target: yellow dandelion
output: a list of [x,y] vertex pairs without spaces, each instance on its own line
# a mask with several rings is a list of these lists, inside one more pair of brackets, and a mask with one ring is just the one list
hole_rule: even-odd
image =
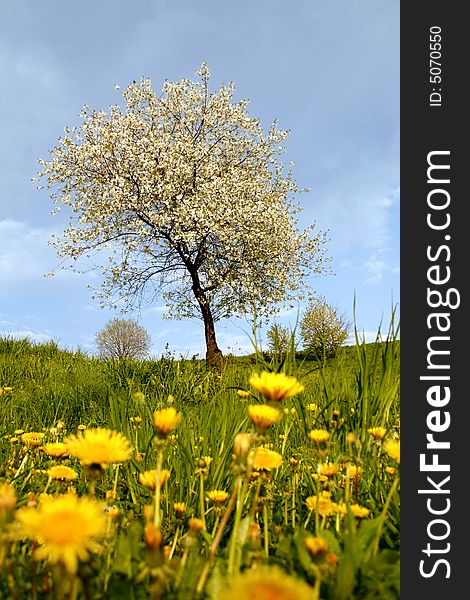
[[249,452],[252,440],[252,435],[249,433],[238,433],[234,439],[234,449],[236,456],[245,457]]
[[236,391],[238,392],[237,393],[240,398],[246,398],[250,396],[250,393],[247,391],[240,389]]
[[304,538],[304,543],[307,548],[309,552],[312,556],[317,557],[326,554],[328,551],[328,545],[324,538],[317,536],[308,536]]
[[9,483],[4,482],[0,484],[0,521],[3,514],[12,512],[15,508],[17,499],[16,493],[14,487]]
[[351,464],[353,465],[349,465],[349,469],[347,471],[347,476],[350,478],[357,478],[362,474],[363,470],[364,469],[360,466],[356,465]]
[[328,481],[328,477],[325,475],[320,475],[317,473],[313,473],[312,476],[313,480],[318,482],[324,483]]
[[333,503],[333,511],[337,514],[343,516],[345,516],[347,513],[347,507],[345,503],[341,503],[337,504],[338,503]]
[[83,424],[79,424],[77,428],[79,431],[83,431],[87,429],[87,426]]
[[47,475],[53,479],[71,481],[76,479],[78,475],[75,470],[67,466],[56,465],[49,468],[46,472]]
[[370,512],[370,510],[357,504],[353,504],[349,506],[354,516],[358,518],[364,518],[368,516]]
[[213,460],[213,458],[209,456],[203,456],[201,459],[202,462],[203,460],[203,467],[208,468],[212,462]]
[[23,433],[21,437],[22,442],[28,447],[37,447],[42,445],[45,434],[38,432],[30,432],[28,433]]
[[57,442],[55,443],[48,443],[44,444],[41,448],[47,455],[51,457],[58,458],[65,456],[68,452],[66,444],[61,442]]
[[253,461],[253,467],[255,471],[270,471],[274,468],[278,468],[282,463],[283,459],[281,454],[263,447],[260,447],[255,450],[252,457]]
[[195,517],[191,517],[188,521],[188,525],[189,531],[193,534],[197,535],[198,533],[204,529],[204,523],[202,519]]
[[107,490],[105,496],[105,497],[108,502],[112,502],[116,500],[117,498],[117,491],[113,490]]
[[[139,479],[140,483],[151,490],[155,490],[157,481],[157,469],[152,469],[139,474]],[[171,472],[165,468],[160,471],[160,487],[164,485],[167,481]]]
[[86,561],[90,553],[99,550],[96,540],[104,535],[106,530],[106,520],[102,505],[93,499],[86,497],[79,497],[73,494],[67,494],[62,496],[48,497],[42,497],[42,501],[37,508],[31,507],[20,508],[16,513],[16,518],[20,525],[20,532],[21,536],[35,541],[38,547],[34,554],[35,560],[46,560],[54,564],[59,563],[63,564],[69,573],[76,573],[79,560]]
[[227,492],[223,490],[212,490],[207,492],[207,496],[209,500],[213,502],[215,504],[219,505],[226,501],[227,500],[229,496],[228,492]]
[[163,542],[163,538],[160,527],[155,525],[154,523],[147,523],[145,526],[144,533],[145,543],[148,549],[154,550],[161,547]]
[[106,515],[112,522],[116,522],[120,515],[121,515],[121,511],[116,505],[112,505],[110,506],[106,506],[104,510],[104,511]]
[[24,430],[22,429],[16,429],[14,432],[15,435],[18,436],[23,434],[24,432]]
[[386,453],[393,459],[398,463],[400,463],[400,440],[390,439],[384,443],[383,447]]
[[367,429],[368,433],[372,435],[375,440],[379,440],[383,439],[387,432],[386,428],[380,427],[374,427]]
[[112,463],[120,463],[130,459],[132,452],[132,448],[128,440],[123,434],[109,429],[101,428],[87,429],[83,433],[66,438],[65,443],[68,451],[71,456],[78,458],[83,465],[90,465],[94,464],[105,465]]
[[329,492],[322,492],[319,497],[313,496],[307,497],[305,502],[308,509],[312,511],[316,511],[317,504],[318,502],[318,511],[321,516],[332,516],[335,512],[335,504],[331,500]]
[[13,388],[9,386],[0,386],[0,395],[4,394],[5,395],[10,395],[12,394]]
[[304,390],[304,386],[294,377],[285,375],[284,373],[277,373],[264,371],[259,375],[255,373],[249,380],[250,385],[262,394],[267,400],[276,402],[296,395]]
[[248,414],[250,419],[258,431],[263,432],[270,428],[272,426],[280,421],[282,417],[280,411],[273,407],[268,405],[250,405],[248,408]]
[[157,433],[163,437],[165,437],[178,426],[181,421],[181,416],[174,407],[170,407],[159,410],[156,410],[153,414],[153,422]]
[[390,475],[395,475],[397,473],[397,469],[394,467],[387,466],[385,469],[385,472]]
[[331,477],[335,475],[339,472],[340,468],[341,467],[337,464],[333,463],[323,463],[318,466],[320,476],[321,475],[323,475],[327,477]]
[[173,505],[173,509],[176,514],[179,515],[183,515],[186,510],[186,504],[183,502],[175,502]]
[[224,600],[310,600],[313,596],[313,590],[307,583],[300,579],[288,574],[279,567],[275,566],[262,566],[257,568],[251,568],[244,571],[227,580],[226,590],[224,592]]
[[314,429],[309,432],[308,436],[311,441],[317,444],[323,444],[327,442],[330,437],[330,433],[328,431],[321,429]]
[[310,403],[305,407],[307,411],[311,412],[315,412],[318,408],[317,404],[313,403]]

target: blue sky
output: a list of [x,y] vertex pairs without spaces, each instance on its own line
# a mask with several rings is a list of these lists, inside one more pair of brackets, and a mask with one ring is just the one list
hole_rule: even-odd
[[[31,182],[38,169],[37,159],[47,157],[66,127],[76,124],[83,104],[102,109],[121,100],[114,88],[148,76],[159,93],[164,81],[191,78],[204,60],[209,64],[213,89],[233,80],[237,98],[248,98],[250,113],[268,127],[275,117],[280,128],[290,130],[285,159],[295,161],[294,175],[299,186],[311,189],[299,197],[303,207],[299,222],[305,227],[314,221],[318,229],[329,233],[328,251],[334,275],[314,278],[311,282],[316,292],[352,319],[355,296],[357,328],[372,340],[379,326],[387,332],[392,306],[399,312],[399,0],[265,0],[236,2],[175,0],[109,0],[72,2],[17,0],[0,4],[0,178],[0,335],[57,341],[61,347],[93,353],[95,334],[117,313],[99,308],[87,287],[98,283],[96,278],[60,270],[54,278],[43,277],[59,263],[47,242],[51,234],[63,231],[64,221],[51,215],[52,205],[47,191],[38,191]],[[159,357],[167,347],[177,355],[205,354],[202,324],[198,320],[170,321],[162,319],[162,302],[137,313],[127,315],[139,320],[152,336],[152,353]],[[251,351],[250,324],[240,318],[218,323],[218,341],[223,351],[238,354]],[[276,322],[293,327],[302,304],[281,314]]]

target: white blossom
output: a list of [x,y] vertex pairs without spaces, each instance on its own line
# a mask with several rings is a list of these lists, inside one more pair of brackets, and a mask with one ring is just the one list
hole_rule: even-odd
[[52,240],[59,257],[80,258],[105,247],[109,259],[101,267],[104,277],[101,299],[106,302],[116,293],[130,302],[152,299],[162,293],[172,317],[199,317],[204,306],[209,306],[212,320],[250,312],[255,306],[258,314],[269,314],[278,303],[300,294],[304,272],[322,273],[324,266],[324,234],[313,235],[313,227],[299,232],[296,216],[301,207],[292,198],[299,191],[290,171],[286,172],[280,159],[288,132],[277,129],[275,121],[265,133],[259,121],[248,114],[248,100],[233,101],[234,84],[223,85],[216,93],[209,90],[209,70],[205,62],[198,71],[199,81],[164,82],[162,96],[156,96],[149,79],[131,83],[122,93],[125,109],[113,104],[107,112],[83,106],[80,127],[66,128],[49,160],[41,161],[40,179],[46,180],[57,210],[64,205],[71,208],[73,215],[62,236]]

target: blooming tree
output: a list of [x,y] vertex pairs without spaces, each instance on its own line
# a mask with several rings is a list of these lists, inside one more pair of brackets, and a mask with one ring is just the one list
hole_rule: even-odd
[[321,298],[312,298],[305,310],[300,321],[300,334],[306,351],[311,353],[318,358],[324,358],[336,355],[337,351],[347,341],[351,327],[349,319],[336,308],[329,305],[325,299]]
[[106,252],[105,264],[99,265],[104,275],[100,295],[103,302],[113,304],[120,298],[131,304],[162,296],[168,308],[167,317],[200,317],[204,323],[207,362],[215,367],[222,361],[222,354],[216,342],[215,321],[237,314],[270,314],[279,303],[299,296],[305,271],[319,273],[324,270],[324,233],[313,234],[313,227],[298,231],[296,216],[300,209],[292,197],[299,189],[279,159],[287,132],[277,129],[275,121],[265,133],[257,119],[249,117],[247,100],[234,101],[234,84],[222,85],[218,92],[209,91],[209,71],[205,62],[197,72],[198,81],[165,82],[161,96],[156,95],[148,78],[131,84],[122,92],[126,110],[112,104],[107,112],[84,107],[80,115],[82,125],[66,129],[48,160],[40,160],[40,179],[46,180],[57,209],[65,205],[73,211],[70,221],[62,236],[52,238],[58,257],[71,258],[74,268],[77,260],[102,250]]
[[145,328],[135,321],[115,318],[109,321],[103,329],[97,333],[95,339],[97,347],[101,356],[105,358],[109,358],[119,360],[128,358],[133,359],[139,359],[144,358],[148,354],[151,342],[151,338]]

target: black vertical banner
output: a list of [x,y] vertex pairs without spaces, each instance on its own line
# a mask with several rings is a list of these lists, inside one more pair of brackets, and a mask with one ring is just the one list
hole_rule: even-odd
[[467,266],[470,255],[470,222],[466,208],[470,203],[466,182],[469,178],[470,110],[465,97],[469,70],[466,59],[470,56],[468,26],[464,13],[465,2],[426,1],[401,3],[400,97],[401,107],[401,382],[401,434],[402,456],[401,515],[401,566],[402,596],[405,600],[417,598],[434,599],[469,597],[467,581],[470,573],[468,544],[470,539],[468,450],[470,438],[469,382],[470,378],[468,281],[470,270]]

